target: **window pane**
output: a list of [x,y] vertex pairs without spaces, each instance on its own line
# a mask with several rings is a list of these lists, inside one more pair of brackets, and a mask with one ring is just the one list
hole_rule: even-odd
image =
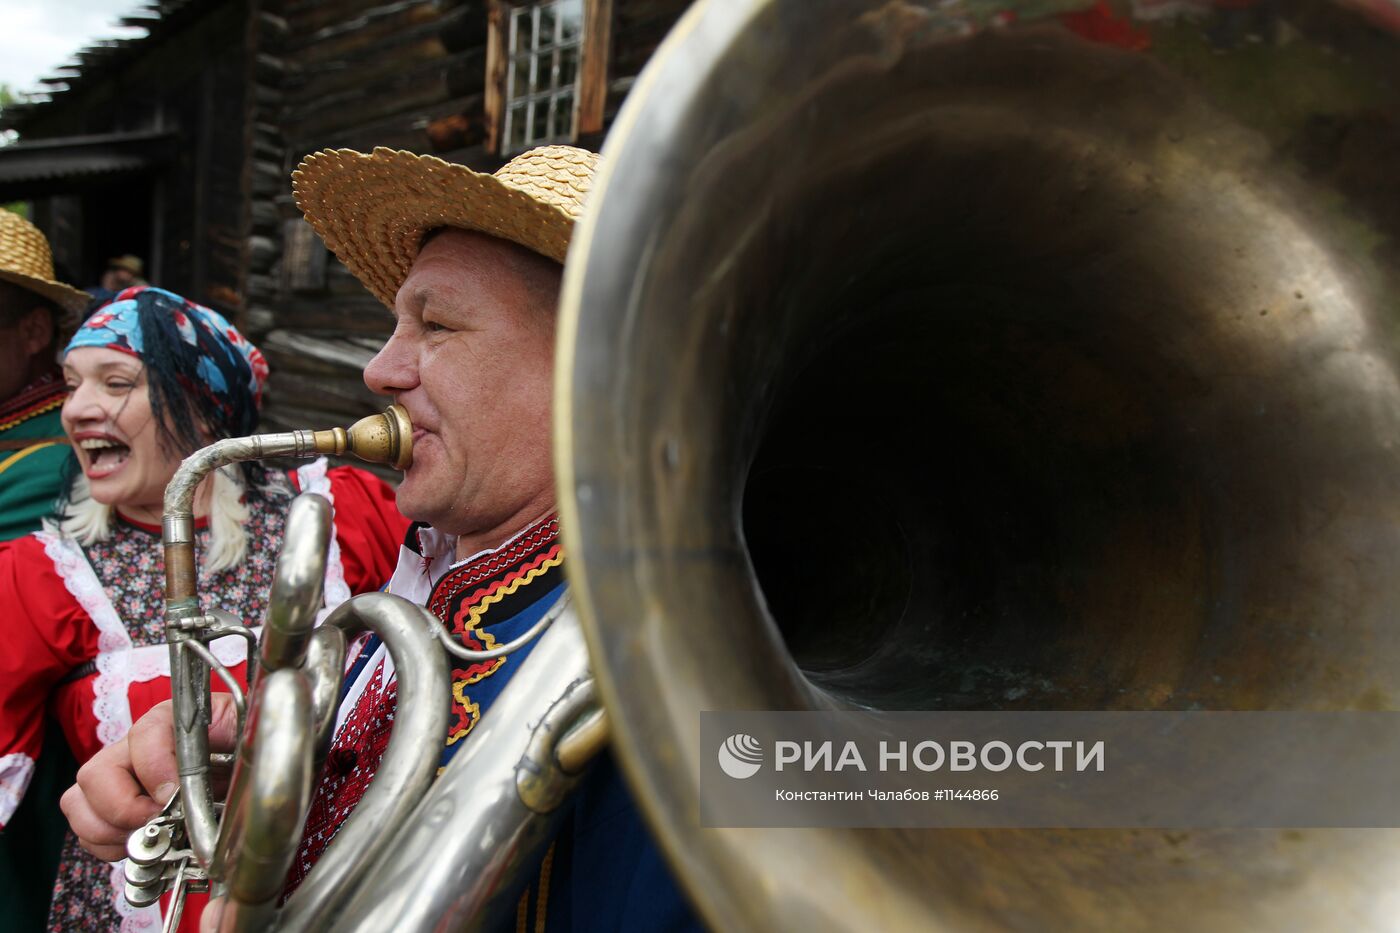
[[526,53],[530,50],[531,44],[532,22],[529,8],[519,7],[512,9],[511,16],[512,31],[510,49],[510,55],[516,55]]
[[527,105],[521,103],[509,109],[509,127],[505,137],[505,151],[510,152],[517,151],[525,146],[525,132],[528,127],[527,118]]
[[542,57],[541,66],[541,76],[540,87],[542,91],[551,91],[559,87],[560,52],[557,50]]
[[572,91],[567,91],[556,96],[554,124],[554,134],[556,139],[572,140],[575,134],[574,123],[574,95]]
[[511,71],[513,84],[509,95],[511,99],[527,96],[531,91],[531,68],[532,56],[527,55],[514,60]]
[[555,5],[555,15],[560,22],[560,41],[566,42],[578,39],[581,36],[584,10],[583,0],[560,0]]
[[541,141],[552,141],[556,135],[554,117],[554,101],[552,98],[546,101],[541,101],[538,106],[546,115],[544,127],[541,137]]
[[558,53],[559,59],[559,72],[556,87],[563,88],[574,84],[577,76],[578,48],[561,49]]
[[530,132],[529,139],[533,145],[547,139],[548,101],[542,100],[533,104],[533,111],[531,115]]
[[538,16],[538,39],[536,48],[541,49],[550,47],[554,44],[555,28],[555,17],[552,4],[542,4],[534,8]]
[[552,0],[552,2],[523,3],[510,8],[506,86],[506,111],[501,131],[502,152],[512,154],[547,142],[572,139],[574,133],[574,115],[585,7],[585,0]]

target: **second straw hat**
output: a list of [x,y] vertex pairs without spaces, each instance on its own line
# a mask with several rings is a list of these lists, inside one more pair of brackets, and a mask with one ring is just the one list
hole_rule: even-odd
[[425,232],[442,226],[478,231],[506,239],[562,263],[576,219],[582,211],[599,155],[570,146],[546,146],[520,154],[491,175],[433,157],[380,147],[368,154],[350,150],[328,150],[309,155],[292,175],[296,203],[329,248],[376,297],[390,308],[413,263]]
[[87,293],[56,280],[49,243],[40,230],[22,216],[0,208],[0,279],[22,287],[58,305],[67,312],[63,324],[70,327],[75,324],[92,299]]

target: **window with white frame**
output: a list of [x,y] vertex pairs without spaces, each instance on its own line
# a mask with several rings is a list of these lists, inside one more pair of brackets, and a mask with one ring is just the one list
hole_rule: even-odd
[[584,0],[551,0],[510,6],[505,32],[507,56],[500,152],[505,156],[539,145],[572,141],[577,135],[577,88],[583,36]]

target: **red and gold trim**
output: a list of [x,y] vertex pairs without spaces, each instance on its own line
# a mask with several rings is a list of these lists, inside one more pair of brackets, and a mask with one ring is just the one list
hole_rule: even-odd
[[61,407],[66,397],[66,388],[56,373],[52,373],[22,389],[17,395],[0,406],[0,431],[8,430],[25,421]]

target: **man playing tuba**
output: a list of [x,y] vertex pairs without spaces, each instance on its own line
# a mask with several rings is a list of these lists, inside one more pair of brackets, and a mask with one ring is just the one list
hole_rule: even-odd
[[[596,154],[556,145],[526,152],[490,176],[439,160],[381,148],[368,155],[341,149],[311,155],[293,176],[298,205],[332,251],[395,315],[394,333],[365,370],[366,385],[408,409],[414,425],[413,460],[398,491],[398,508],[413,521],[388,590],[428,608],[469,649],[490,649],[526,633],[560,599],[565,585],[549,440],[556,311],[564,254],[591,183]],[[575,807],[519,902],[515,924],[521,929],[673,930],[699,927],[650,838],[609,757],[604,756],[582,787]],[[306,876],[366,789],[387,746],[396,698],[395,671],[379,638],[367,635],[352,645],[334,738],[288,883],[289,894]],[[63,808],[86,849],[110,860],[124,857],[126,837],[162,808],[178,784],[168,704],[133,725],[129,738],[91,759],[63,799]],[[457,662],[451,677],[452,705],[441,765],[458,753],[531,648],[477,663]],[[216,707],[210,746],[231,749],[237,727],[231,705]],[[215,924],[211,909],[202,920],[207,930]]]

